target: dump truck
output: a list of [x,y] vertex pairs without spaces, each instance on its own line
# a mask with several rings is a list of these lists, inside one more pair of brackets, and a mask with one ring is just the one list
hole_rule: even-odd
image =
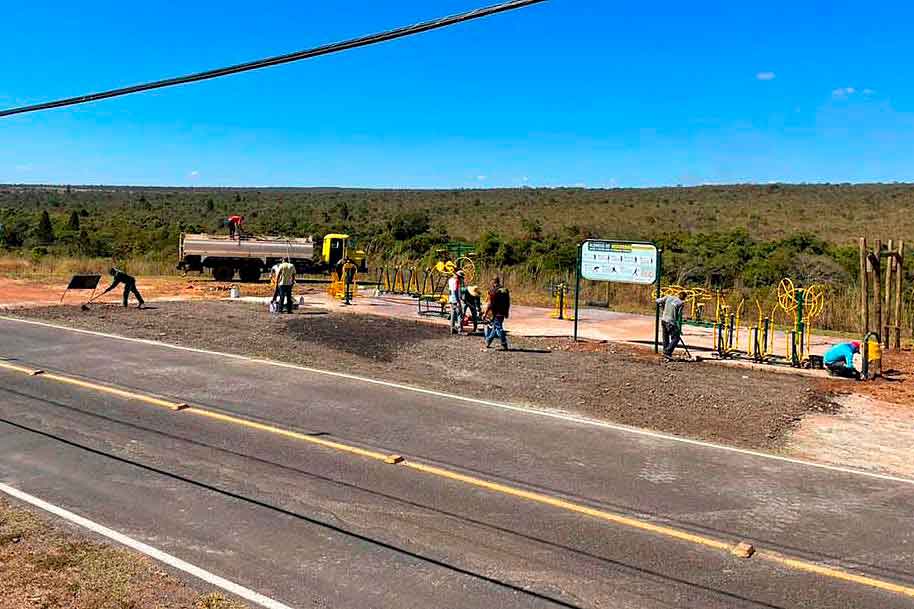
[[289,258],[299,274],[313,274],[334,272],[345,258],[350,257],[362,272],[367,272],[366,252],[350,248],[350,235],[340,234],[327,234],[318,244],[311,238],[291,238],[285,237],[244,235],[239,238],[232,238],[225,235],[181,234],[179,246],[178,268],[186,272],[210,270],[214,279],[218,281],[232,281],[237,274],[241,282],[254,282],[284,258]]

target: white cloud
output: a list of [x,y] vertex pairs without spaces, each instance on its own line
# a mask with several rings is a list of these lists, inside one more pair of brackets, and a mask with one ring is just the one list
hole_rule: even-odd
[[863,95],[868,96],[873,95],[877,92],[876,91],[872,89],[867,88],[862,90]]
[[756,74],[757,80],[764,81],[770,81],[776,79],[776,73],[769,71],[764,71]]
[[488,176],[484,175],[479,175],[475,177],[479,181],[483,181],[487,180]]
[[23,173],[30,172],[34,167],[30,164],[17,164],[14,168],[17,173]]
[[193,170],[189,173],[189,177],[194,178],[198,177],[200,174],[201,173],[197,170]]
[[853,95],[858,91],[853,87],[844,87],[833,90],[832,95],[835,98],[845,98],[849,96]]

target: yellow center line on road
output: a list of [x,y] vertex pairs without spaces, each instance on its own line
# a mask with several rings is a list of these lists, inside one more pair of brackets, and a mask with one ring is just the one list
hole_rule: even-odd
[[5,362],[0,361],[0,368],[22,373],[32,376],[34,376],[42,373],[43,371],[40,370],[12,364]]
[[[382,453],[231,415],[100,384],[4,362],[0,362],[0,368],[102,392],[185,413],[264,432],[401,467],[498,493],[534,502],[634,529],[734,554],[736,543],[697,534],[670,526],[655,524],[646,520],[606,511],[552,496],[479,478],[444,468],[405,459],[397,454]],[[787,568],[914,598],[914,587],[899,584],[788,556],[774,551],[760,549],[755,552],[755,557]]]
[[833,579],[849,582],[909,597],[914,598],[914,587],[899,584],[851,572],[838,568],[821,565],[807,560],[792,558],[774,551],[764,550],[755,554],[759,559],[778,564],[791,569],[819,575]]
[[257,422],[196,407],[188,407],[182,412],[197,415],[228,423],[262,431],[340,451],[384,462],[390,455],[316,437],[299,432],[284,429],[274,426]]
[[125,399],[138,401],[175,411],[181,410],[187,407],[187,404],[175,402],[144,394],[79,379],[72,377],[16,365],[0,361],[0,368],[35,376],[39,376],[43,379],[55,381],[113,395]]

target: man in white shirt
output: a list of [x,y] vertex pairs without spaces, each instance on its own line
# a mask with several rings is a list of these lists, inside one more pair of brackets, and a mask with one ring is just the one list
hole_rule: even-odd
[[282,263],[276,268],[276,276],[279,293],[279,298],[278,311],[282,312],[285,306],[285,313],[293,313],[293,308],[292,291],[295,280],[296,272],[296,268],[289,260],[289,258],[284,258]]
[[463,317],[462,294],[464,279],[464,273],[461,269],[448,279],[448,302],[450,305],[450,316],[451,334],[459,334],[463,333],[462,324]]

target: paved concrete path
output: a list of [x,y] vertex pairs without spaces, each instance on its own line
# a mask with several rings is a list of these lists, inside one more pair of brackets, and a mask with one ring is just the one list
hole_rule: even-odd
[[[579,312],[579,337],[584,339],[628,343],[653,346],[655,318],[650,315],[617,312],[605,309],[582,307]],[[512,333],[524,336],[569,337],[573,336],[573,321],[552,319],[550,309],[515,304],[511,310],[511,317],[507,325]],[[366,288],[348,309],[355,313],[372,314],[414,320],[419,313],[416,299],[405,296],[372,296],[372,290]],[[713,347],[713,329],[685,324],[684,329],[684,340],[690,349],[697,351],[711,351]],[[329,307],[340,307],[340,302],[320,290],[308,289],[305,298],[308,304]],[[821,355],[830,347],[845,339],[814,334],[810,346],[812,353]],[[778,330],[775,334],[774,352],[782,357],[787,353],[787,335]],[[748,329],[742,327],[737,341],[741,349],[747,349]],[[428,319],[446,321],[439,315],[427,315]],[[250,298],[249,300],[266,303],[267,299]]]
[[[216,414],[297,430],[309,437],[392,455],[454,473],[452,477],[430,474],[243,425],[157,408],[120,396],[0,368],[0,480],[295,607],[617,607],[622,608],[709,607],[911,607],[914,593],[914,483],[821,467],[520,409],[513,409],[299,368],[11,321],[0,321],[1,353],[8,361],[200,406]],[[757,557],[745,561],[704,544],[628,525],[625,519],[706,539],[744,540],[815,566],[843,570],[818,574]],[[612,522],[565,508],[565,504],[612,514],[622,520]],[[846,570],[871,578],[855,582],[834,576]],[[552,504],[530,500],[525,494],[552,498]],[[466,483],[459,478],[485,481],[488,487]],[[873,588],[873,580],[897,590]]]

